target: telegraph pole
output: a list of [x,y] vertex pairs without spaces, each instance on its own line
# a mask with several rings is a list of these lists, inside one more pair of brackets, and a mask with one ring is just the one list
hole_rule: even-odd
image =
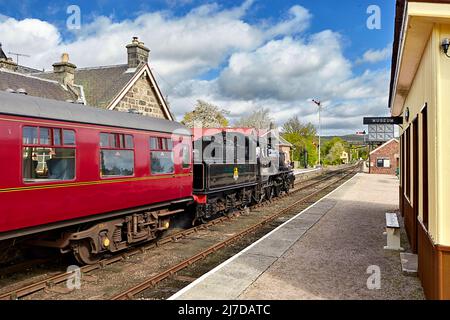
[[319,166],[321,166],[321,110],[322,106],[320,101],[313,99],[312,98],[312,102],[316,104],[318,107],[319,125],[319,130],[318,134],[319,140],[318,157],[319,161]]

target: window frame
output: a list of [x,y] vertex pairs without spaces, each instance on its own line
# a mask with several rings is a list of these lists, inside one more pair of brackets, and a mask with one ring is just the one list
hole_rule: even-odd
[[[391,164],[390,158],[384,157],[377,157],[376,162],[376,167],[379,168],[386,169],[390,169],[392,167]],[[378,161],[382,161],[382,166],[378,166]],[[389,161],[389,166],[385,166],[385,162],[388,161]]]
[[[148,138],[149,154],[149,165],[150,175],[153,176],[173,175],[176,173],[176,169],[174,157],[174,142],[170,137],[154,136],[149,136]],[[170,152],[172,157],[171,157],[173,169],[171,172],[158,173],[154,173],[152,170],[152,153],[154,152]],[[152,148],[152,139],[157,139],[157,144],[156,148]],[[169,146],[168,141],[170,141],[170,149]],[[166,149],[163,148],[166,147]]]
[[[134,134],[109,131],[108,132],[104,131],[99,131],[99,140],[98,145],[99,151],[98,156],[99,154],[99,176],[101,180],[118,179],[124,178],[135,177],[136,175],[136,160],[135,143],[134,138],[135,138]],[[133,175],[103,175],[102,173],[101,158],[101,154],[102,150],[119,151],[133,151]],[[101,146],[102,138],[103,133],[108,135],[109,146]],[[127,149],[126,136],[132,136],[132,147]],[[114,135],[115,142],[115,146],[111,148],[111,136]],[[123,138],[124,147],[121,147],[120,141],[122,136]]]
[[[183,171],[190,171],[192,168],[192,154],[190,145],[188,143],[180,142],[177,144],[180,146],[179,149],[181,154],[179,155],[180,159],[180,166]],[[185,166],[184,159],[184,151],[187,150],[188,161],[187,166]]]
[[[20,150],[20,176],[22,184],[26,185],[47,184],[56,184],[68,182],[73,182],[77,180],[77,138],[77,130],[74,128],[49,125],[44,125],[42,126],[38,124],[23,124],[20,128],[20,135],[21,139]],[[51,180],[45,181],[45,179],[41,179],[40,181],[25,181],[23,172],[24,168],[23,161],[23,156],[24,148],[28,148],[65,149],[74,149],[74,176],[72,179],[62,180]],[[37,129],[36,134],[37,143],[24,143],[24,129],[28,127],[35,128]],[[75,144],[71,145],[64,145],[63,130],[69,130],[74,132]],[[50,144],[41,144],[40,128],[51,130],[50,131]],[[60,130],[60,144],[56,145],[54,142],[54,130]]]

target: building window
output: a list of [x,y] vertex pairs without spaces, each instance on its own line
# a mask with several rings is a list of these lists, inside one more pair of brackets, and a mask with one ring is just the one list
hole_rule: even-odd
[[380,168],[390,168],[390,159],[382,158],[377,158],[377,167]]
[[128,135],[113,133],[100,133],[100,174],[102,178],[126,176],[130,176],[134,175],[134,144],[132,135]]
[[75,132],[72,130],[63,130],[71,133],[72,138],[65,141],[58,133],[63,129],[55,128],[49,128],[25,126],[22,131],[22,139],[23,143],[22,154],[22,175],[23,181],[27,183],[56,181],[67,180],[73,180],[75,177]]
[[174,172],[173,150],[173,143],[171,139],[167,138],[151,137],[149,142],[150,144],[151,174],[168,174]]

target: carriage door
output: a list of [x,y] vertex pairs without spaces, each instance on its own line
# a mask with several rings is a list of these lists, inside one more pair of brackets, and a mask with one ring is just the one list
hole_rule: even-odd
[[180,183],[180,196],[185,197],[183,196],[188,196],[191,192],[191,187],[193,182],[192,175],[190,180],[185,177],[192,173],[191,142],[189,139],[183,139],[186,141],[180,142],[179,155],[181,172],[183,181],[189,181],[189,183]]

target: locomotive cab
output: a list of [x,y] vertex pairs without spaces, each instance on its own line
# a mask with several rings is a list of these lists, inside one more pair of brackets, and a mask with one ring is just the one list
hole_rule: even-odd
[[236,207],[244,207],[250,204],[252,200],[252,191],[257,184],[258,168],[256,158],[256,134],[247,134],[242,132],[216,129],[210,129],[210,131],[206,130],[198,137],[194,137],[194,184],[193,188],[197,201],[196,219],[206,220],[219,213],[225,213]]

